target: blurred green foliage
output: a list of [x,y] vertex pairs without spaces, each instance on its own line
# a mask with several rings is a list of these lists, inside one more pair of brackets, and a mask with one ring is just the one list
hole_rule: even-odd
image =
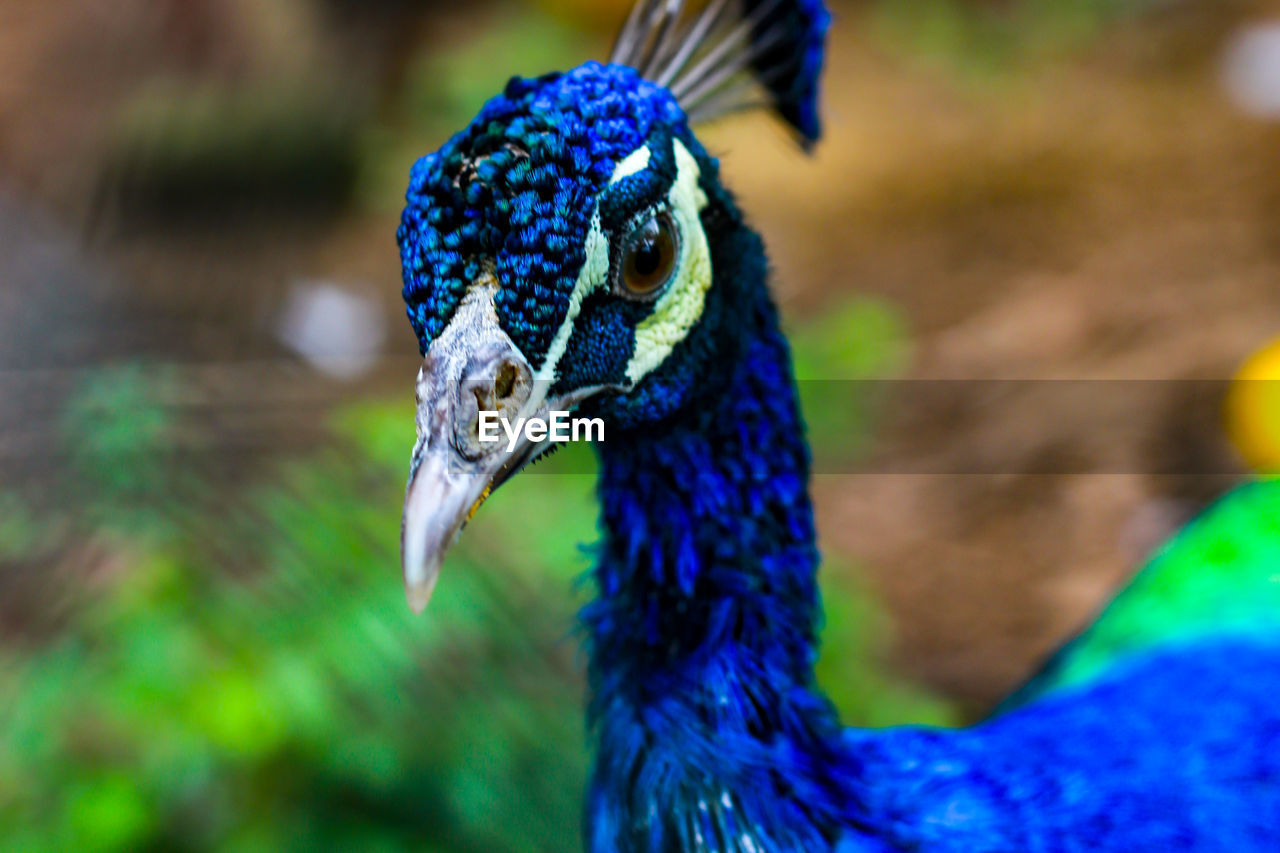
[[410,165],[419,157],[438,148],[449,136],[467,125],[487,100],[501,92],[511,77],[518,75],[531,76],[568,69],[599,53],[599,48],[581,31],[565,23],[564,19],[529,3],[501,4],[482,13],[473,37],[417,54],[406,70],[394,106],[400,121],[395,127],[367,128],[363,138],[363,153],[358,191],[361,202],[371,210],[400,209]]
[[923,688],[893,676],[884,667],[886,648],[892,635],[890,621],[870,593],[856,581],[856,574],[829,556],[823,564],[823,587],[824,628],[821,634],[821,652],[816,668],[818,682],[837,707],[845,724],[871,728],[910,724],[952,726],[962,722],[956,708]]
[[173,465],[168,464],[174,427],[169,412],[158,399],[157,390],[166,383],[166,371],[134,364],[87,372],[63,413],[60,424],[72,469],[81,480],[83,504],[93,519],[136,533],[155,530],[163,526],[166,518],[154,499],[171,494]]
[[[105,372],[69,404],[64,422],[73,443],[94,537],[112,550],[112,572],[84,579],[64,628],[51,639],[0,644],[0,850],[394,850],[473,851],[577,849],[580,805],[589,760],[582,718],[581,661],[574,638],[574,582],[590,565],[582,546],[596,537],[590,449],[571,447],[504,486],[467,530],[425,615],[410,614],[398,580],[399,511],[413,421],[410,403],[362,402],[334,414],[331,445],[263,474],[259,484],[212,503],[165,472],[171,426],[157,399],[152,369],[142,366]],[[828,628],[819,675],[851,723],[944,722],[946,707],[885,675],[877,664],[886,626],[870,599],[841,573],[827,589]],[[877,359],[870,350],[899,345],[874,330],[893,326],[879,309],[865,305],[834,313],[858,342],[850,352],[831,338],[837,324],[806,336],[805,358]],[[31,551],[30,513],[11,495],[0,528],[0,556]]]
[[796,380],[818,471],[827,463],[849,463],[866,450],[872,434],[872,426],[890,388],[887,381],[899,378],[905,370],[910,354],[905,322],[894,308],[882,300],[863,296],[826,310],[790,334]]
[[566,70],[598,52],[581,31],[566,25],[562,20],[526,3],[515,5],[502,5],[488,15],[487,23],[473,36],[451,48],[422,53],[407,73],[403,97],[405,110],[414,121],[450,132],[455,131],[471,120],[484,102],[501,92],[512,76],[538,76],[554,70]]
[[[268,484],[238,496],[232,509],[214,514],[197,504],[170,505],[164,529],[136,538],[137,515],[101,519],[107,541],[119,543],[123,567],[107,580],[94,578],[65,631],[46,646],[11,652],[4,674],[7,700],[0,735],[0,847],[13,850],[102,849],[292,850],[321,849],[559,850],[575,844],[579,790],[586,760],[572,647],[563,641],[573,613],[568,595],[545,576],[565,580],[583,565],[570,540],[548,540],[531,556],[527,542],[504,542],[499,519],[478,523],[426,618],[411,616],[396,578],[400,487],[413,421],[406,407],[367,404],[340,414],[336,447],[283,467]],[[553,476],[533,485],[544,496],[532,502],[513,485],[513,503],[535,507],[550,489],[571,537],[575,504],[590,528],[589,481]],[[113,469],[146,467],[146,461],[106,440],[95,448],[98,490],[134,489],[138,482]],[[104,414],[102,398],[70,407],[110,419],[149,411],[122,392]]]
[[871,8],[872,31],[884,42],[905,54],[983,78],[1023,63],[1082,47],[1118,17],[1145,9],[1150,5],[1142,0],[1019,0],[1007,3],[993,3],[976,0],[878,0]]

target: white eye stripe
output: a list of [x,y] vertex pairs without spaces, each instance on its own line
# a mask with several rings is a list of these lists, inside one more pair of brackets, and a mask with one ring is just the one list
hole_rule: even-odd
[[[583,303],[588,295],[597,288],[607,286],[610,274],[611,248],[603,229],[598,205],[593,213],[591,225],[585,243],[585,259],[570,296],[565,318],[552,340],[542,364],[535,377],[535,381],[553,381],[557,378],[558,366],[567,348]],[[617,165],[609,181],[610,186],[647,168],[653,158],[649,146],[645,145],[630,154]]]
[[651,162],[652,152],[648,145],[645,145],[630,154],[617,165],[609,181],[610,186],[616,184],[627,177],[637,174],[647,168]]
[[558,365],[566,350],[583,303],[587,296],[596,288],[604,286],[609,277],[611,256],[609,242],[603,233],[598,207],[593,214],[591,225],[585,243],[585,259],[570,296],[565,318],[551,342],[543,362],[535,377],[535,381],[552,382],[557,376]]
[[[637,326],[633,351],[625,372],[630,383],[636,383],[665,360],[677,344],[684,339],[701,316],[712,277],[710,254],[699,216],[709,201],[699,185],[700,169],[696,160],[679,140],[672,140],[678,175],[668,193],[665,206],[680,232],[680,256],[671,281],[654,304],[653,312]],[[534,381],[553,382],[557,377],[559,363],[566,351],[584,301],[596,288],[608,287],[613,253],[596,208],[585,243],[585,259],[570,296],[565,318],[552,340]],[[652,154],[648,146],[642,146],[619,163],[609,181],[610,186],[650,166]]]

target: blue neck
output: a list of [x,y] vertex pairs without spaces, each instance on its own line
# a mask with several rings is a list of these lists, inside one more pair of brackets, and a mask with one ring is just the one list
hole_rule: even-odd
[[828,849],[848,803],[847,757],[841,750],[835,713],[814,685],[817,549],[808,490],[808,455],[791,375],[789,353],[766,295],[750,314],[742,351],[720,390],[671,421],[611,435],[601,449],[600,495],[605,536],[595,576],[598,596],[582,613],[589,636],[590,720],[599,743],[588,811],[588,842],[592,850],[739,849],[714,840],[752,836],[760,849]]

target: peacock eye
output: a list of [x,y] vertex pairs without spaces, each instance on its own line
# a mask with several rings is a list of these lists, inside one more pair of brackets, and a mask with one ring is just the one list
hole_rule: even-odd
[[620,287],[624,294],[636,298],[647,298],[656,295],[670,280],[675,270],[679,249],[679,239],[674,222],[667,213],[663,212],[651,217],[633,230],[623,243],[618,276]]

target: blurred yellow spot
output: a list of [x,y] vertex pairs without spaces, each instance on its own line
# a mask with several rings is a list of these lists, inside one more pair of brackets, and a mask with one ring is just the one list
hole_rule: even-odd
[[1251,357],[1242,367],[1232,382],[1227,394],[1225,411],[1227,432],[1229,439],[1248,465],[1260,474],[1272,475],[1280,473],[1280,337]]

